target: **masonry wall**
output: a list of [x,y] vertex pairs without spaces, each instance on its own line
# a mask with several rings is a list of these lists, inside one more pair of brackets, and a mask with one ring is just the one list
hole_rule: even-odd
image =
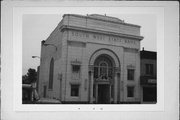
[[[140,44],[140,40],[129,38],[117,36],[117,35],[101,33],[103,29],[104,30],[112,32],[120,33],[138,36],[140,35],[140,27],[135,25],[128,25],[124,23],[119,24],[115,23],[109,23],[106,21],[101,21],[89,18],[84,17],[72,16],[65,15],[63,19],[51,34],[46,41],[45,44],[52,44],[56,46],[58,51],[51,45],[46,46],[42,45],[41,55],[40,76],[39,75],[40,83],[40,87],[39,93],[42,98],[43,96],[43,86],[45,85],[47,86],[46,97],[51,98],[59,99],[62,101],[78,101],[87,102],[89,99],[89,78],[88,74],[89,70],[89,62],[90,58],[97,50],[102,49],[106,49],[111,51],[118,56],[120,63],[120,77],[119,86],[120,102],[131,101],[139,101],[139,87],[140,65],[140,58],[139,54]],[[80,73],[80,77],[78,80],[74,80],[72,76],[72,61],[79,61],[81,66]],[[49,79],[49,74],[50,62],[53,57],[54,61],[53,87],[52,91],[48,89]],[[134,81],[127,81],[127,67],[129,66],[134,67],[135,71],[135,77]],[[79,93],[79,97],[71,97],[71,84],[80,84]],[[131,98],[127,98],[127,85],[131,85],[135,86],[135,97]],[[65,25],[70,26],[83,27],[88,31],[84,31],[78,28],[74,29],[67,28],[65,29],[62,27]],[[91,31],[91,29],[99,30],[97,32]]]
[[[139,95],[140,91],[140,84],[139,86],[140,82],[140,59],[139,52],[138,50],[128,49],[124,49],[124,62],[125,60],[124,65],[124,91],[125,89],[124,94],[124,101],[140,101],[140,93]],[[128,80],[127,77],[127,72],[128,68],[133,68],[135,70],[135,74],[134,78],[135,76],[134,80]],[[127,87],[129,86],[133,86],[134,88],[134,97],[130,98],[131,97],[127,97]]]
[[[46,86],[47,87],[46,92],[46,97],[53,98],[54,98],[58,99],[60,95],[59,89],[60,83],[59,79],[58,81],[59,72],[61,69],[61,62],[63,45],[61,44],[63,43],[62,40],[63,33],[60,31],[59,32],[59,27],[58,25],[55,29],[47,39],[45,42],[46,43],[42,43],[41,48],[41,59],[40,66],[39,87],[39,93],[40,97],[43,97],[44,90],[44,86]],[[49,86],[49,74],[50,62],[53,57],[54,61],[54,66],[53,83],[53,88],[51,91],[48,86]],[[52,44],[56,46],[56,47],[49,45],[45,46],[44,44]],[[56,52],[56,48],[57,46],[57,50]]]
[[[85,84],[89,84],[88,73],[88,67],[90,58],[95,51],[104,48],[108,49],[112,51],[117,55],[121,65],[120,82],[120,91],[120,100],[123,101],[138,101],[139,99],[139,83],[140,67],[139,50],[136,48],[139,48],[140,44],[140,42],[138,42],[134,45],[127,45],[128,48],[123,47],[123,45],[118,46],[110,44],[103,44],[106,42],[102,41],[94,40],[90,40],[94,42],[88,42],[88,38],[79,37],[72,34],[73,31],[68,31],[68,38],[67,43],[68,47],[67,56],[67,69],[66,88],[66,95],[65,100],[68,101],[88,101],[88,93],[89,85]],[[76,60],[81,62],[81,69],[80,74],[81,76],[79,80],[73,80],[72,77],[72,66],[71,62]],[[127,78],[127,66],[129,65],[133,65],[135,69],[135,80],[133,81],[128,81]],[[79,97],[72,97],[70,96],[71,84],[79,84],[80,86],[79,91],[80,89],[80,93]],[[132,84],[135,88],[135,97],[133,98],[127,98],[127,86]],[[85,82],[87,79],[87,83]],[[87,33],[90,34],[92,33]]]

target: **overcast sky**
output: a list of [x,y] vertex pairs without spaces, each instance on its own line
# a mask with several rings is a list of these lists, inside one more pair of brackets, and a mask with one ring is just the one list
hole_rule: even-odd
[[[41,41],[46,39],[55,28],[62,19],[62,15],[54,15],[40,14],[42,15],[34,14],[26,14],[28,15],[23,15],[23,34],[22,38],[23,44],[22,49],[23,47],[22,59],[23,63],[23,75],[26,74],[28,69],[31,68],[37,69],[37,65],[38,67],[40,63],[40,59],[36,58],[32,58],[32,56],[40,56],[41,45]],[[111,16],[116,17],[123,20],[127,23],[129,23],[136,24],[141,26],[141,36],[145,37],[144,38],[141,42],[141,50],[143,46],[146,49],[144,50],[156,51],[156,16],[152,14],[134,15],[136,14],[131,15],[123,14],[124,15],[116,14],[106,14],[107,16]]]

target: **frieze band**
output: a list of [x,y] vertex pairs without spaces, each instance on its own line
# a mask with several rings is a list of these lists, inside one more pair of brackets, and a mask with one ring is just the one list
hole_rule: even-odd
[[73,37],[77,37],[86,39],[89,38],[89,39],[102,40],[108,39],[109,42],[119,42],[129,44],[136,44],[136,41],[127,39],[123,39],[119,37],[115,37],[109,36],[105,37],[104,35],[89,33],[86,33],[82,32],[72,31],[71,34]]

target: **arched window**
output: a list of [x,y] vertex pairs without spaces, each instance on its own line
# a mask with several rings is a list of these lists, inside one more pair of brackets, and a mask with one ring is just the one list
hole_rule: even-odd
[[113,74],[113,65],[112,61],[108,56],[102,55],[100,56],[96,59],[96,60],[94,64],[94,78],[98,78],[105,79],[112,78]]
[[[99,75],[103,77],[106,77],[108,76],[108,64],[104,61],[103,61],[99,63],[99,67],[100,71]],[[107,79],[108,78],[106,78],[106,79]]]
[[50,62],[49,76],[49,89],[53,89],[53,80],[54,66],[54,59],[52,58]]

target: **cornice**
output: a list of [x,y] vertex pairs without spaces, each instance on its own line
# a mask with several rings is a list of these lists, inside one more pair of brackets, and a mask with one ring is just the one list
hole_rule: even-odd
[[76,14],[65,14],[64,13],[63,18],[66,16],[70,16],[79,17],[87,19],[87,18],[97,20],[108,22],[119,24],[121,24],[135,27],[139,27],[140,29],[141,26],[133,24],[123,22],[119,21],[108,20],[94,17],[92,16],[87,16],[89,15],[85,16]]
[[143,36],[139,36],[126,34],[114,32],[112,32],[101,30],[94,29],[88,28],[74,26],[64,25],[59,28],[62,32],[63,31],[66,29],[72,30],[83,31],[94,33],[98,33],[107,35],[111,35],[120,37],[134,39],[138,40],[142,40],[144,37]]

